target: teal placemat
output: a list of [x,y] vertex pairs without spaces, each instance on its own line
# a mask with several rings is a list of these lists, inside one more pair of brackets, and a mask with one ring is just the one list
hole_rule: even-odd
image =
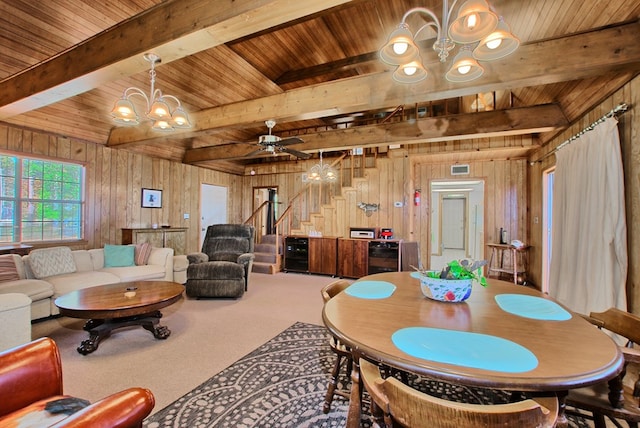
[[415,271],[410,273],[410,276],[417,279],[420,279],[421,275],[419,272]]
[[556,303],[550,300],[539,297],[519,294],[501,294],[494,297],[500,308],[506,312],[523,317],[539,320],[558,321],[563,321],[571,319],[572,315]]
[[366,280],[362,281],[357,281],[350,285],[344,292],[349,295],[355,297],[367,299],[382,299],[390,297],[396,289],[395,285],[389,282],[383,281],[377,281]]
[[414,357],[444,363],[473,368],[510,373],[520,373],[532,370],[537,367],[538,361],[535,355],[526,348],[514,342],[498,337],[482,334],[451,330],[422,327],[410,327],[396,331],[392,336],[392,341],[398,349]]

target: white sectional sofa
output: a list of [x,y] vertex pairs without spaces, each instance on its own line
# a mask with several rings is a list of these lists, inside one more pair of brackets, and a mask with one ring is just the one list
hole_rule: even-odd
[[[34,250],[27,256],[12,255],[19,279],[0,282],[0,293],[23,293],[31,299],[31,320],[44,318],[60,313],[53,302],[59,296],[81,288],[112,283],[141,280],[157,280],[174,281],[174,250],[170,248],[152,248],[146,264],[120,267],[105,267],[104,249],[78,250],[73,251],[66,247],[56,247],[39,250]],[[37,260],[39,275],[34,273],[30,260],[36,251],[41,252],[35,255],[34,262]],[[47,270],[53,274],[45,277]]]

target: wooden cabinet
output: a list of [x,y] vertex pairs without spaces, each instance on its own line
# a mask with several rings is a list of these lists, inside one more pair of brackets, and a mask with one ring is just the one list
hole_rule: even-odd
[[315,273],[335,276],[337,273],[337,238],[323,237],[309,237],[309,251],[308,268],[310,273]]
[[337,264],[338,268],[338,276],[342,277],[359,278],[368,275],[368,258],[369,240],[348,239],[338,239],[338,249],[337,253],[338,260]]
[[162,248],[162,247],[173,248],[175,255],[182,255],[186,253],[186,228],[161,228],[157,229],[149,228],[138,228],[134,229],[122,228],[122,244],[137,244],[147,242],[151,243],[152,246]]

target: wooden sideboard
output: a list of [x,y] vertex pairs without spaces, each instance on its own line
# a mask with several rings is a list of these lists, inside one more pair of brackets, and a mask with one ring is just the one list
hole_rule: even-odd
[[122,231],[122,244],[137,244],[147,242],[151,243],[155,247],[161,247],[174,248],[174,255],[182,255],[186,253],[186,234],[187,228],[123,228]]

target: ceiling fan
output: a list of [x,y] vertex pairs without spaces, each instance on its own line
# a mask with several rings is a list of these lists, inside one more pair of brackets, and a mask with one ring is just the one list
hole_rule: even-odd
[[298,144],[304,142],[301,138],[297,137],[282,138],[271,133],[273,128],[277,123],[273,120],[267,120],[265,123],[269,130],[269,134],[259,136],[257,145],[261,147],[245,156],[248,157],[255,156],[264,152],[275,155],[280,152],[288,153],[302,159],[308,159],[313,155],[295,150],[285,147],[294,144]]

